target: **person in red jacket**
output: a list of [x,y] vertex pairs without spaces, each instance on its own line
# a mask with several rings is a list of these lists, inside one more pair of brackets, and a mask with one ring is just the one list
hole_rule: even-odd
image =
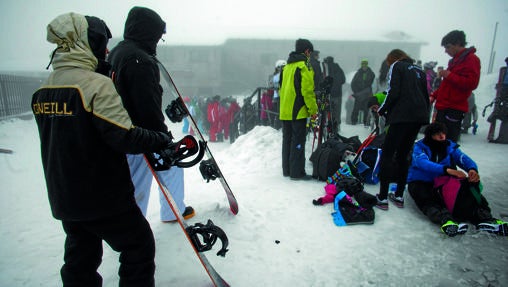
[[230,97],[229,100],[228,117],[229,127],[230,139],[230,143],[234,143],[234,142],[239,135],[238,125],[239,121],[239,113],[241,109],[241,108],[238,103],[237,100]]
[[441,45],[445,48],[445,52],[452,57],[446,70],[440,71],[438,76],[443,78],[442,82],[437,90],[432,93],[430,98],[431,102],[435,101],[436,117],[436,122],[440,122],[446,125],[448,132],[448,139],[457,142],[460,138],[462,120],[469,109],[468,104],[468,99],[474,90],[478,87],[481,67],[480,60],[475,54],[476,50],[473,46],[468,48],[465,47],[467,43],[464,31],[454,30],[445,35],[442,40]]
[[217,140],[217,134],[219,131],[219,104],[220,96],[216,95],[211,101],[208,105],[207,110],[207,118],[210,124],[209,135],[209,141],[212,142],[216,142]]

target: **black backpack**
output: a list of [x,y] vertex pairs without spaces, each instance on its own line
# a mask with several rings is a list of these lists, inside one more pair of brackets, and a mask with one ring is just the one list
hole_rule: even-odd
[[319,146],[311,155],[310,160],[313,164],[313,171],[312,176],[317,179],[322,181],[326,181],[332,174],[340,168],[340,164],[344,157],[345,152],[348,150],[354,153],[353,147],[349,144],[340,141],[339,139],[331,138]]

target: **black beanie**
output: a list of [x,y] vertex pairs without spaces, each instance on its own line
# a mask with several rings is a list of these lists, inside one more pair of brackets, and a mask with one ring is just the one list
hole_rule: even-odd
[[298,53],[303,53],[308,49],[312,52],[314,51],[312,43],[309,40],[305,39],[297,39],[295,43],[295,52]]
[[443,132],[445,134],[447,134],[447,129],[445,125],[441,123],[437,122],[430,124],[425,128],[424,133],[426,139],[431,139],[433,135]]

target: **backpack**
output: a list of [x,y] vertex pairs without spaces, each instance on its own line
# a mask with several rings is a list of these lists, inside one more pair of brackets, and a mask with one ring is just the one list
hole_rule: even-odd
[[352,152],[353,148],[349,144],[341,142],[339,139],[331,138],[319,146],[311,155],[310,160],[313,164],[313,168],[312,177],[322,181],[326,181],[332,174],[340,168],[340,164],[343,159],[346,152],[348,150]]
[[336,135],[341,142],[349,144],[353,149],[353,151],[357,151],[359,147],[360,147],[362,143],[359,138],[358,136],[346,137],[342,136],[339,134]]
[[334,223],[338,226],[342,226],[360,224],[373,224],[375,219],[375,211],[371,208],[365,208],[361,206],[350,197],[345,191],[341,191],[335,198],[334,203],[334,212],[331,213]]
[[376,147],[368,146],[362,150],[359,157],[359,161],[365,164],[366,168],[360,172],[360,175],[364,182],[368,184],[377,184],[379,181],[378,175],[379,171],[379,166],[382,150]]

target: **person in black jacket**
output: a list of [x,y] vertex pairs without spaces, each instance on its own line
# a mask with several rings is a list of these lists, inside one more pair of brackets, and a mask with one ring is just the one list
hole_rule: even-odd
[[351,122],[354,126],[358,123],[359,117],[359,112],[362,111],[363,115],[363,122],[364,126],[369,126],[369,112],[368,101],[372,95],[372,85],[375,78],[375,75],[368,65],[368,59],[361,59],[361,66],[355,74],[351,82],[351,88],[353,92],[354,104],[353,110],[351,116]]
[[[379,177],[380,181],[380,190],[377,196],[379,202],[376,206],[384,210],[388,209],[387,197],[398,207],[403,207],[404,203],[403,197],[409,165],[408,157],[421,126],[429,123],[430,108],[429,97],[426,84],[426,76],[419,66],[413,64],[414,62],[403,50],[395,49],[388,54],[386,60],[390,68],[388,78],[389,79],[386,98],[377,111],[380,116],[384,116],[387,128],[380,161]],[[388,189],[391,182],[398,183],[395,193],[388,194]]]
[[345,82],[345,75],[338,63],[334,62],[334,57],[329,56],[324,59],[323,64],[323,74],[325,78],[329,76],[333,79],[330,93],[331,109],[333,112],[334,125],[336,125],[335,133],[340,131],[341,118],[342,100],[342,86]]
[[379,72],[379,84],[378,91],[382,91],[386,89],[385,88],[388,78],[387,79],[389,68],[389,67],[386,61],[382,61]]
[[[160,75],[156,57],[156,45],[165,32],[166,24],[156,12],[144,7],[133,7],[129,12],[125,23],[124,40],[114,47],[108,57],[112,67],[111,76],[126,108],[136,126],[168,133],[168,130],[162,110],[162,98],[163,90],[160,84]],[[152,174],[143,156],[138,154],[127,154],[131,175],[136,188],[135,192],[136,200],[142,212],[146,215],[152,181]],[[181,210],[185,219],[193,217],[195,213],[191,206],[185,206],[184,199],[184,172],[182,168],[173,167],[168,170],[157,171],[159,178],[168,188],[174,198],[179,210]],[[172,222],[176,220],[175,216],[161,191],[159,191],[160,211],[160,219],[164,222]]]
[[316,50],[315,50],[313,51],[312,51],[310,56],[309,61],[313,71],[314,71],[314,86],[316,94],[318,93],[320,85],[324,78],[323,79],[323,74],[321,68],[321,64],[319,60],[320,55],[320,51]]
[[134,196],[134,188],[130,175],[125,153],[144,153],[161,151],[171,143],[171,139],[166,133],[148,130],[134,126],[110,78],[99,73],[107,71],[106,46],[111,34],[105,23],[97,17],[68,13],[56,17],[47,27],[47,40],[57,46],[53,53],[52,64],[54,70],[43,85],[32,96],[32,110],[39,130],[41,154],[50,205],[53,217],[61,221],[66,235],[64,261],[61,272],[63,286],[102,286],[102,278],[96,270],[101,263],[103,250],[102,241],[108,243],[112,249],[120,253],[119,286],[154,286],[155,258],[155,242],[150,226],[138,208]]

